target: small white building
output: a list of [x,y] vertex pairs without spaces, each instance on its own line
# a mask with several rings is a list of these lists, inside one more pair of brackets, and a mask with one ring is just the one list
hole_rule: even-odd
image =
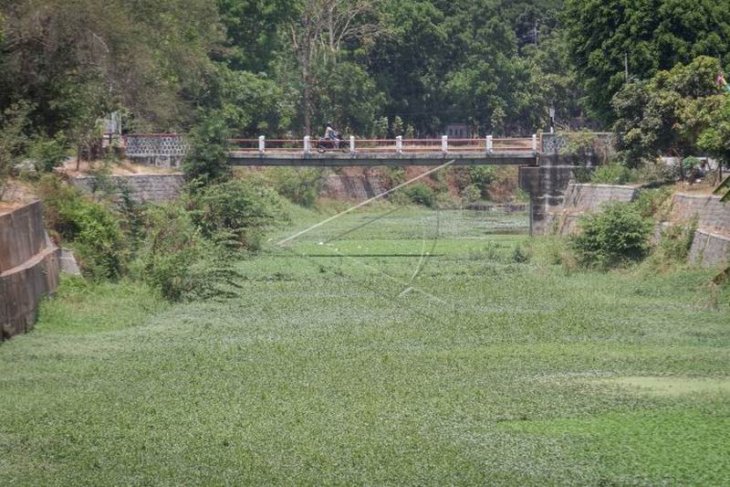
[[471,132],[468,125],[464,123],[451,123],[446,126],[444,133],[450,138],[457,138],[455,139],[464,138],[471,138]]

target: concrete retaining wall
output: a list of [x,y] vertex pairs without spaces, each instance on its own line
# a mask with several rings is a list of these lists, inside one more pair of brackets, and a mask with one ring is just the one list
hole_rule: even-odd
[[552,215],[556,233],[564,236],[576,232],[578,219],[585,214],[595,212],[607,203],[615,201],[624,202],[634,201],[638,194],[638,187],[601,184],[586,184],[570,183],[565,193],[562,208]]
[[[181,174],[147,174],[143,175],[111,176],[109,178],[112,186],[121,190],[125,187],[129,189],[131,197],[138,202],[162,202],[176,199],[180,195],[184,182],[184,176]],[[97,184],[96,179],[92,176],[73,177],[71,181],[73,185],[85,191],[94,192]]]
[[179,167],[189,148],[189,146],[183,136],[175,134],[131,134],[124,137],[125,153],[127,158],[137,163],[161,167]]
[[705,266],[713,266],[727,263],[730,259],[730,205],[720,201],[720,196],[702,195],[694,195],[677,193],[672,196],[671,207],[668,218],[670,224],[687,224],[697,218],[697,228],[689,256],[690,262]]
[[0,215],[0,341],[30,330],[34,324],[40,299],[54,291],[58,285],[59,271],[59,249],[50,242],[44,229],[41,203],[37,201],[6,214]]
[[373,197],[386,191],[385,187],[382,183],[382,176],[376,172],[371,174],[364,174],[361,176],[352,176],[333,174],[326,177],[321,194],[323,196],[335,199],[347,199],[362,200]]
[[[667,216],[667,221],[661,223],[659,228],[680,224],[684,225],[689,224],[696,218],[697,228],[690,251],[689,258],[691,263],[706,266],[715,266],[730,262],[730,205],[721,202],[719,196],[696,195],[677,193],[672,196],[671,206]],[[582,184],[570,183],[565,193],[562,210],[552,215],[556,233],[564,236],[576,232],[578,220],[582,215],[600,210],[601,206],[610,201],[630,202],[636,198],[640,190],[638,187],[595,184]],[[660,232],[655,236],[659,238]]]

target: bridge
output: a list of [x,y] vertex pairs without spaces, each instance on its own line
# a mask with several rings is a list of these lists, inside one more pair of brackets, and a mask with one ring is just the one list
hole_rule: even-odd
[[490,136],[479,139],[450,139],[446,136],[436,139],[404,139],[400,136],[393,139],[358,139],[354,137],[334,143],[335,147],[319,147],[319,141],[313,141],[307,136],[300,141],[284,140],[268,140],[262,136],[257,139],[231,139],[232,149],[229,155],[229,164],[241,166],[303,166],[326,167],[361,166],[406,166],[410,165],[425,166],[437,166],[453,159],[455,165],[519,165],[536,166],[538,158],[538,137],[524,138],[494,138]]
[[[573,175],[576,162],[589,165],[594,163],[595,152],[585,153],[583,161],[576,161],[575,156],[565,157],[568,135],[545,133],[525,138],[495,138],[491,136],[469,139],[450,139],[446,136],[436,139],[358,139],[353,136],[333,148],[320,149],[312,138],[267,140],[264,136],[254,139],[234,139],[229,141],[231,146],[228,158],[231,165],[246,166],[333,167],[358,166],[439,166],[451,161],[456,165],[519,165],[519,186],[531,196],[530,213],[531,232],[544,233],[549,229],[556,210],[562,204],[564,191]],[[178,167],[189,148],[183,137],[175,134],[136,134],[125,136],[126,155],[129,159],[146,164]],[[593,134],[597,138],[605,137],[609,134]]]
[[[268,139],[263,136],[253,139],[233,139],[229,141],[231,148],[228,158],[230,164],[238,166],[289,166],[324,167],[363,166],[437,166],[454,159],[454,165],[504,165],[537,166],[543,137],[534,136],[523,138],[496,138],[489,136],[482,138],[450,139],[446,136],[435,139],[406,139],[399,137],[392,139],[361,139],[353,137],[339,142],[336,147],[318,148],[319,142],[307,136],[300,139]],[[188,149],[187,144],[182,136],[175,134],[134,134],[125,136],[126,156],[131,159],[154,165],[178,166]]]

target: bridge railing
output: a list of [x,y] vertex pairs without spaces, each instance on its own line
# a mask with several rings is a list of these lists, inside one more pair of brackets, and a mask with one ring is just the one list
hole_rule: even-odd
[[405,139],[399,136],[394,139],[360,139],[352,136],[339,142],[336,146],[318,147],[320,140],[307,137],[299,140],[295,139],[269,139],[261,136],[255,139],[229,139],[233,152],[247,154],[295,154],[316,152],[325,153],[330,152],[375,153],[433,153],[437,152],[472,153],[479,153],[484,152],[493,153],[538,152],[538,146],[537,135],[530,138],[495,138],[488,136],[484,138],[456,139],[450,139],[446,136],[436,139]]

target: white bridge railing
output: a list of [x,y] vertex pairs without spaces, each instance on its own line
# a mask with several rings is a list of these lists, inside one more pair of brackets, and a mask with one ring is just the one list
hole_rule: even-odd
[[348,140],[330,141],[313,140],[309,135],[300,140],[288,139],[267,139],[263,135],[255,139],[230,139],[232,153],[247,154],[272,155],[277,154],[286,155],[337,152],[375,154],[389,153],[400,154],[451,153],[522,153],[526,154],[538,152],[539,142],[537,134],[526,138],[495,138],[491,135],[483,138],[459,139],[450,139],[445,135],[438,139],[405,139],[401,136],[391,139],[358,139],[351,135]]
[[[445,136],[435,139],[406,139],[401,136],[391,139],[361,139],[351,136],[346,140],[321,142],[308,136],[298,139],[268,139],[262,135],[254,139],[230,139],[232,155],[257,155],[263,157],[267,155],[302,156],[318,153],[329,153],[417,155],[431,155],[440,153],[467,154],[536,154],[541,146],[537,135],[524,138],[496,138],[490,135],[482,138],[457,138],[451,139]],[[126,155],[131,158],[140,157],[184,157],[189,147],[183,135],[176,134],[130,134],[125,137]]]

